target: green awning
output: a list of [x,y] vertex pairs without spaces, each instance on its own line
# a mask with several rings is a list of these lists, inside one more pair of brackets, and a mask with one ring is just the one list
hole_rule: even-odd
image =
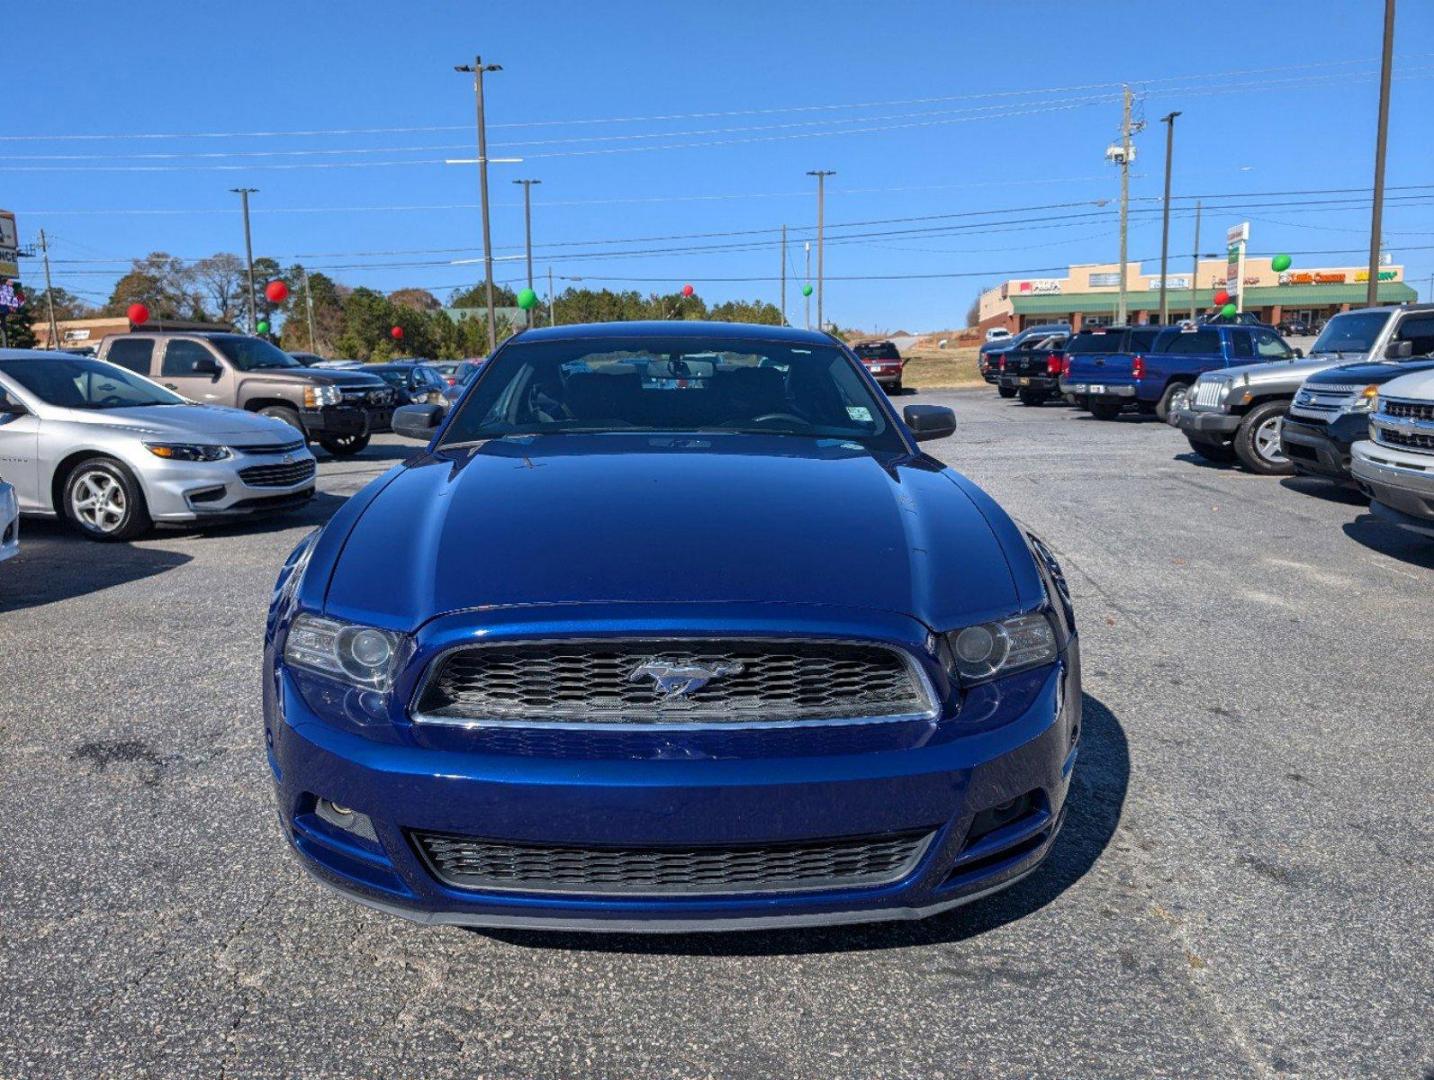
[[[1244,291],[1244,305],[1246,309],[1280,305],[1287,307],[1321,307],[1344,304],[1364,306],[1368,290],[1363,282],[1354,284],[1250,287]],[[1016,314],[1083,313],[1105,314],[1115,311],[1118,295],[1111,292],[1061,293],[1010,297]],[[1381,282],[1377,288],[1380,303],[1412,302],[1417,299],[1417,292],[1405,282]],[[1127,311],[1159,310],[1159,292],[1155,290],[1132,290],[1127,293]],[[1167,303],[1174,310],[1188,309],[1190,293],[1189,289],[1172,289],[1167,291]],[[1197,306],[1203,310],[1213,306],[1214,289],[1199,289],[1197,293]]]

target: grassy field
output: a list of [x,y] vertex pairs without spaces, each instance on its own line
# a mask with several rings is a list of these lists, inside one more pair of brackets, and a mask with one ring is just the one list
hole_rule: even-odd
[[904,385],[920,389],[928,389],[953,387],[982,382],[977,370],[977,346],[940,349],[932,347],[911,349],[903,354],[908,361],[903,374]]

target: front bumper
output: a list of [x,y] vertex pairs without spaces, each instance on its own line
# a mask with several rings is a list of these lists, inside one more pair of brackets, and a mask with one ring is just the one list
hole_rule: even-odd
[[356,435],[384,433],[391,431],[393,407],[370,407],[366,408],[340,405],[314,410],[301,411],[301,420],[306,432],[311,435]]
[[1243,417],[1239,415],[1207,410],[1180,409],[1171,412],[1169,418],[1170,424],[1191,435],[1211,440],[1225,441],[1230,438],[1239,427]]
[[[289,508],[305,503],[315,494],[316,464],[311,454],[304,452],[285,455],[239,454],[219,462],[183,462],[155,459],[153,464],[146,461],[139,471],[151,518],[157,522],[178,523],[224,519]],[[301,467],[306,461],[312,467],[296,475],[293,482],[281,485],[249,484],[241,476],[241,471],[256,467]]]
[[[943,720],[810,728],[764,732],[623,732],[607,739],[587,731],[465,732],[441,748],[409,740],[379,741],[316,716],[301,678],[269,658],[265,678],[266,733],[282,828],[307,871],[361,903],[423,923],[595,930],[675,932],[923,918],[1013,884],[1044,860],[1062,823],[1078,741],[1081,708],[1078,643],[1073,640],[1059,663],[967,692],[984,723],[952,716]],[[734,846],[882,835],[915,830],[933,834],[919,859],[899,880],[871,886],[784,892],[659,895],[556,893],[456,888],[439,880],[418,853],[413,831],[458,834],[509,843],[608,848]],[[1031,813],[968,842],[977,813],[1026,795],[1032,796]],[[314,811],[321,797],[370,817],[375,841],[344,833]]]
[[1346,485],[1353,485],[1351,470],[1351,448],[1354,442],[1368,435],[1368,419],[1366,415],[1343,415],[1328,424],[1304,421],[1286,414],[1281,426],[1281,445],[1283,452],[1299,472],[1331,479]]
[[1387,446],[1368,440],[1360,440],[1353,445],[1351,456],[1352,475],[1361,489],[1375,501],[1374,511],[1378,516],[1381,509],[1393,512],[1380,515],[1429,535],[1434,535],[1434,455],[1417,453]]

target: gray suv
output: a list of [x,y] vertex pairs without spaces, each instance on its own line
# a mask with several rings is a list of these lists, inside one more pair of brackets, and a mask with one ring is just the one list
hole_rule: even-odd
[[335,456],[348,456],[364,450],[374,433],[389,432],[398,394],[378,376],[358,371],[310,368],[305,366],[265,340],[236,333],[184,332],[138,332],[107,336],[101,343],[98,357],[157,382],[183,396],[199,403],[234,407],[282,420]]

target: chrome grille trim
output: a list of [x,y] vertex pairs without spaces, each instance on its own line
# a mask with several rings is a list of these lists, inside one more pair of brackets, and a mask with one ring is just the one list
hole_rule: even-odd
[[[940,714],[940,701],[928,674],[916,657],[905,649],[882,642],[852,639],[724,637],[645,638],[641,637],[524,640],[472,643],[450,647],[430,660],[410,703],[410,718],[414,723],[466,728],[507,727],[593,731],[728,730],[823,725],[844,725],[935,720]],[[686,705],[655,706],[655,701],[631,707],[593,709],[586,698],[562,706],[524,714],[472,707],[436,706],[430,699],[454,655],[490,650],[559,649],[571,654],[627,652],[621,663],[623,676],[646,658],[692,655],[711,657],[735,646],[777,657],[783,649],[864,649],[883,652],[901,664],[910,694],[905,707],[882,712],[873,707],[881,703],[853,701],[848,713],[772,716],[773,710],[754,705],[723,711],[721,715],[698,708],[701,699],[694,698]],[[630,689],[646,689],[640,683]]]
[[238,475],[241,481],[250,487],[285,487],[312,479],[316,470],[316,463],[310,458],[286,464],[257,465],[239,470]]
[[1410,400],[1385,398],[1381,397],[1379,415],[1398,419],[1434,422],[1434,402],[1427,402]]
[[1194,404],[1201,407],[1218,407],[1222,402],[1223,394],[1229,384],[1226,380],[1202,380],[1197,380]]
[[443,884],[457,889],[508,892],[639,896],[704,895],[711,896],[782,892],[803,892],[888,885],[909,876],[932,845],[935,829],[877,836],[730,846],[591,848],[575,846],[503,842],[415,830],[409,834],[426,868]]
[[296,453],[302,451],[307,447],[304,439],[297,439],[293,441],[279,444],[230,444],[230,448],[235,451],[250,455],[274,455],[288,453]]

